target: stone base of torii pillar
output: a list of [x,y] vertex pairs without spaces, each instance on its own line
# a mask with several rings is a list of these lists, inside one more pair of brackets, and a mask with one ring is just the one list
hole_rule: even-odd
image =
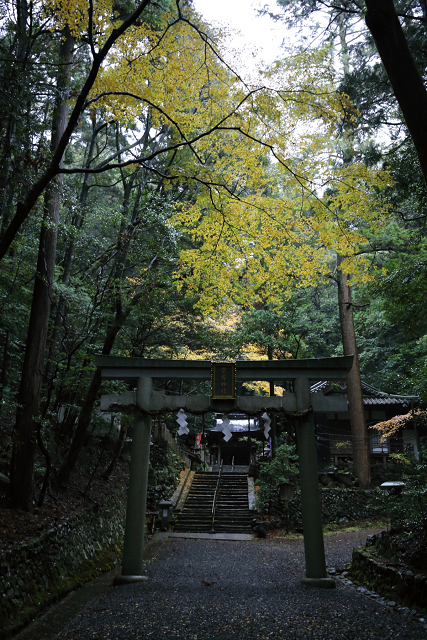
[[327,398],[320,394],[310,395],[310,379],[342,379],[351,368],[353,357],[271,361],[239,361],[235,363],[237,380],[265,380],[270,381],[293,378],[294,382],[294,393],[285,392],[282,397],[237,397],[233,399],[220,400],[202,396],[168,396],[153,392],[153,379],[210,379],[212,363],[205,361],[183,361],[153,360],[107,356],[96,356],[96,362],[104,379],[119,379],[137,383],[136,397],[131,391],[121,396],[103,396],[101,400],[101,411],[134,411],[135,421],[132,446],[122,570],[122,575],[115,578],[114,584],[125,584],[145,580],[143,556],[151,429],[151,414],[164,410],[176,410],[181,408],[187,411],[204,412],[211,411],[222,412],[243,411],[248,414],[271,410],[292,412],[300,418],[297,432],[306,572],[306,576],[300,580],[303,584],[324,588],[335,588],[335,580],[327,576],[325,559],[317,465],[313,411],[346,411],[348,402],[343,398]]

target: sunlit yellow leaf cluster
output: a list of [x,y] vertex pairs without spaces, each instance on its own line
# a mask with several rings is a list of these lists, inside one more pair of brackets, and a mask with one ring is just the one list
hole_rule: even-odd
[[[183,208],[177,217],[190,234],[194,247],[183,251],[181,257],[181,273],[191,272],[191,281],[195,289],[203,291],[203,303],[207,310],[215,305],[215,301],[232,299],[238,303],[274,302],[286,296],[295,287],[304,287],[316,284],[330,273],[332,256],[338,253],[345,257],[344,268],[352,277],[353,282],[366,282],[371,276],[371,267],[369,258],[358,255],[361,248],[367,244],[366,229],[379,231],[388,209],[379,203],[376,190],[384,188],[388,181],[387,174],[368,176],[364,165],[355,165],[339,173],[335,168],[330,171],[330,184],[334,186],[333,195],[317,196],[295,185],[289,185],[286,192],[280,193],[281,183],[268,195],[263,191],[232,199],[206,192],[200,195],[196,203]],[[276,166],[275,182],[279,181],[284,169]]]
[[[246,382],[242,385],[256,394],[254,395],[269,396],[270,394],[270,384],[265,381],[257,381],[253,382]],[[274,396],[283,396],[284,392],[285,391],[283,387],[274,385]]]
[[[142,22],[127,30],[111,50],[97,78],[90,96],[92,107],[103,109],[109,119],[131,122],[148,115],[152,131],[168,131],[168,146],[175,146],[180,159],[165,169],[166,184],[173,185],[190,181],[198,189],[193,199],[177,209],[173,223],[189,236],[191,244],[181,255],[178,278],[190,293],[204,292],[199,305],[206,311],[224,305],[262,301],[274,302],[287,296],[292,288],[314,285],[330,272],[331,257],[337,253],[345,257],[344,267],[354,282],[366,282],[370,277],[369,259],[360,257],[360,249],[367,243],[366,230],[379,229],[387,210],[377,195],[390,181],[389,176],[356,163],[340,167],[336,160],[335,132],[339,123],[353,121],[355,112],[347,96],[335,91],[334,67],[328,49],[299,51],[263,71],[248,86],[218,59],[222,44],[222,32],[211,30],[209,44],[193,26],[165,13],[162,24],[153,29]],[[87,30],[87,3],[83,0],[50,0],[59,26],[72,23],[75,35]],[[109,0],[98,0],[94,5],[94,24],[100,38],[110,33],[114,4]]]
[[[56,28],[61,29],[67,26],[72,34],[77,40],[89,32],[89,15],[90,3],[86,0],[46,0],[44,3],[46,11],[53,16]],[[114,0],[93,0],[93,13],[92,11],[93,32],[97,39],[98,43],[102,43],[108,36],[113,27],[113,19],[115,14],[114,7]]]

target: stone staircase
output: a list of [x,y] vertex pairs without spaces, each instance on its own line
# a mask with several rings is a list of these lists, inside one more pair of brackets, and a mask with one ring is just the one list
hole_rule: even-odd
[[178,515],[174,527],[174,531],[181,532],[209,532],[212,527],[212,505],[218,477],[218,473],[200,472],[195,474],[194,478],[183,509]]
[[248,490],[247,475],[243,475],[235,473],[222,473],[219,494],[216,507],[216,515],[214,523],[215,532],[220,533],[253,533],[250,526],[254,516],[248,506]]
[[[222,473],[219,490],[217,498],[213,532],[218,533],[251,533],[251,522],[254,514],[248,509],[248,494],[247,475],[235,473]],[[212,506],[218,478],[218,474],[214,472],[201,472],[195,474],[191,488],[182,511],[177,517],[174,528],[176,532],[212,533]]]

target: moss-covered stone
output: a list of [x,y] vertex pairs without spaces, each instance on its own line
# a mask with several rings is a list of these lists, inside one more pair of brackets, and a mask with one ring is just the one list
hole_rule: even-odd
[[15,545],[13,549],[2,554],[2,570],[0,576],[0,617],[6,632],[13,632],[28,622],[40,611],[70,591],[93,579],[102,573],[111,570],[121,561],[121,543],[124,533],[125,511],[125,492],[107,506],[99,510],[89,509],[72,517],[69,521],[55,529],[50,529],[39,537],[22,544]]
[[414,608],[421,612],[427,612],[427,575],[423,573],[416,573],[401,562],[397,551],[392,545],[389,532],[384,532],[375,536],[370,536],[364,546],[353,550],[352,562],[348,575],[356,584],[363,585],[383,596],[402,605]]

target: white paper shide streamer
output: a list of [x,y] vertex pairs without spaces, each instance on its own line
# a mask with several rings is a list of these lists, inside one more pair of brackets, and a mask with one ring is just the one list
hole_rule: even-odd
[[222,431],[224,435],[224,441],[227,442],[231,439],[232,435],[230,428],[230,421],[228,417],[228,415],[225,415],[222,421]]
[[271,420],[267,413],[265,412],[261,417],[264,421],[264,435],[266,439],[268,439],[270,430],[271,430]]
[[190,433],[187,424],[186,417],[187,417],[183,410],[184,409],[180,409],[177,414],[177,421],[180,426],[179,425],[178,434],[179,436]]

